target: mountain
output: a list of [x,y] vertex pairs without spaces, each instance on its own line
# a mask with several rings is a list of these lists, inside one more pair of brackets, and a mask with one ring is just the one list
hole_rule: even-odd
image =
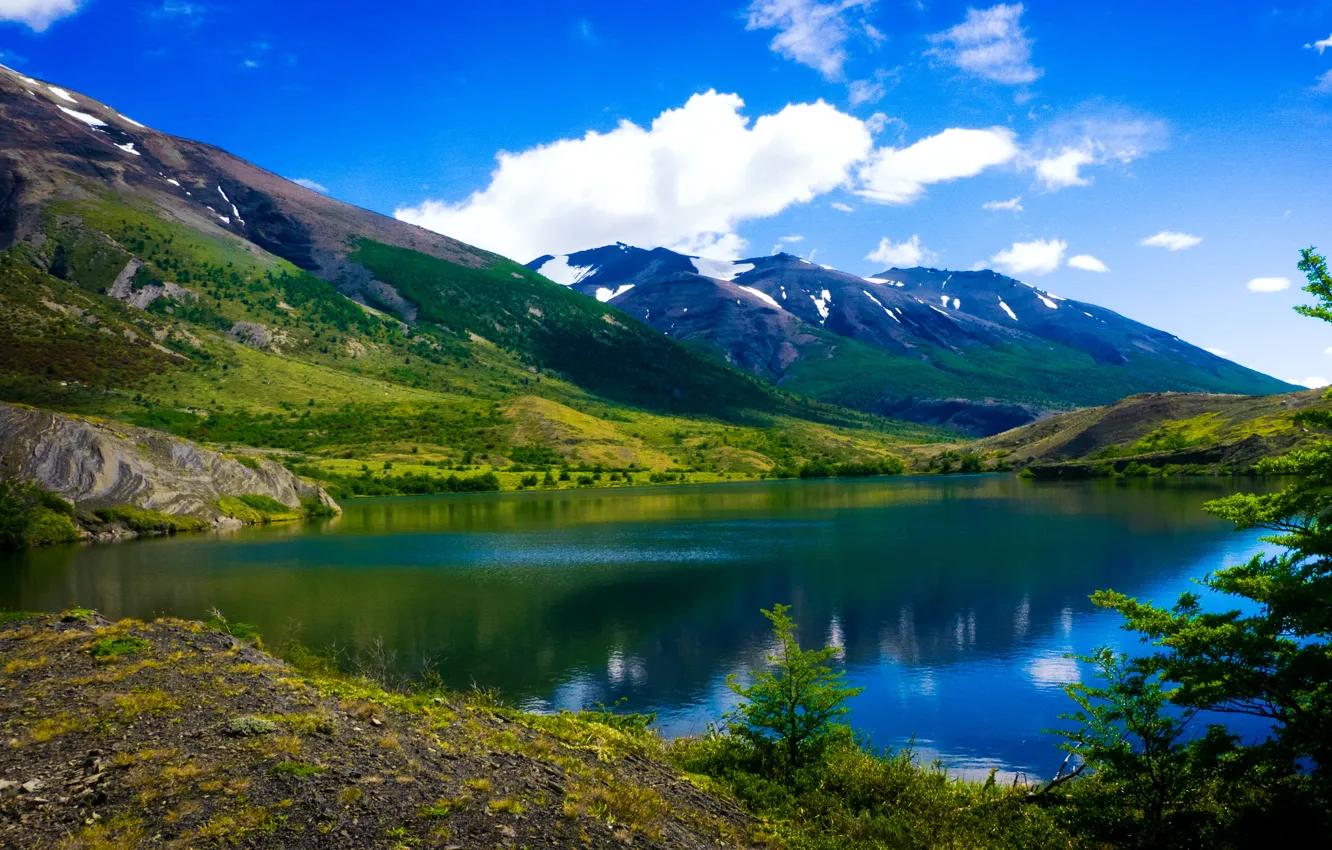
[[562,256],[542,256],[528,266],[584,295],[613,305],[670,336],[714,354],[745,371],[823,400],[888,415],[951,425],[975,433],[995,433],[1053,410],[1107,403],[1134,393],[1154,391],[1209,392],[1256,394],[1289,391],[1294,387],[1219,357],[1172,336],[1095,305],[1069,300],[995,272],[894,268],[869,277],[855,276],[787,254],[724,262],[618,244]]
[[501,487],[518,487],[527,466],[577,465],[749,476],[819,458],[840,462],[872,461],[908,441],[942,439],[937,429],[893,422],[797,397],[661,334],[611,305],[581,296],[508,259],[308,190],[217,148],[156,131],[81,93],[0,67],[0,399],[163,429],[194,440],[272,453],[346,492],[381,492],[381,485],[417,491],[458,471],[498,474]]
[[1279,456],[1317,437],[1296,421],[1300,412],[1332,409],[1324,390],[1307,390],[1299,392],[1259,396],[1157,393],[1133,396],[1110,405],[1062,414],[972,443],[967,450],[1000,458],[1015,467],[1030,468],[1038,478],[1074,478],[1125,472],[1145,474],[1171,467],[1186,467],[1209,471],[1243,471],[1261,459]]

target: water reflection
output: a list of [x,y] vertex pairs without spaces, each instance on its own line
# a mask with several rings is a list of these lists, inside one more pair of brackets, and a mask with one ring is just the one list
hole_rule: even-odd
[[1088,593],[1109,586],[1145,597],[1167,599],[1202,572],[1245,557],[1256,548],[1256,535],[1236,535],[1200,511],[1201,502],[1231,491],[1228,482],[1169,486],[1154,482],[1035,485],[1007,477],[793,482],[686,488],[352,501],[338,521],[119,545],[46,550],[0,560],[0,605],[50,610],[77,603],[117,616],[199,616],[212,605],[275,636],[297,624],[306,643],[363,645],[381,634],[410,671],[433,658],[451,685],[481,683],[535,708],[574,708],[626,699],[629,708],[658,711],[668,733],[698,732],[732,705],[724,677],[756,667],[771,646],[760,608],[788,602],[808,641],[834,644],[863,695],[856,700],[853,722],[880,744],[900,744],[914,733],[922,751],[937,752],[953,767],[1005,765],[1042,771],[1056,755],[1041,734],[1068,705],[1059,687],[1080,675],[1065,653],[1125,639],[1113,617],[1090,608]]

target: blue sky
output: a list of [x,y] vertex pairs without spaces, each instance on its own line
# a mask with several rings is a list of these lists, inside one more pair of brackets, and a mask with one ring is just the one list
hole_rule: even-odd
[[1332,2],[1214,3],[1203,17],[1192,2],[976,4],[887,0],[528,4],[384,3],[229,0],[0,0],[0,62],[96,98],[159,130],[211,142],[285,176],[313,181],[343,200],[430,226],[523,261],[619,240],[726,256],[763,255],[778,247],[848,271],[869,274],[894,263],[997,267],[1059,294],[1100,304],[1279,377],[1300,382],[1332,377],[1332,328],[1290,312],[1302,300],[1296,250],[1311,244],[1332,250]]

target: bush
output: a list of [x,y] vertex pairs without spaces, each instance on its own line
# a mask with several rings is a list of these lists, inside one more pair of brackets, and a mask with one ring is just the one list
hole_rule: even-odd
[[27,482],[3,481],[0,485],[0,549],[19,549],[77,540],[80,535],[72,520],[74,507],[56,495]]
[[828,741],[839,731],[837,720],[849,712],[846,702],[864,689],[847,686],[842,680],[846,671],[834,672],[824,663],[838,652],[832,646],[816,650],[802,650],[795,636],[795,622],[788,616],[789,606],[778,604],[762,613],[773,623],[773,635],[780,647],[776,654],[767,658],[772,669],[751,672],[752,684],[743,687],[735,675],[728,677],[728,687],[743,699],[734,711],[730,725],[733,734],[749,742],[762,754],[775,760],[787,776],[821,753]]

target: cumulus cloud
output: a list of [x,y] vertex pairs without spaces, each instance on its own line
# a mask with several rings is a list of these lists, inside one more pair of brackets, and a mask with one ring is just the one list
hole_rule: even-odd
[[1033,82],[1044,73],[1031,64],[1031,42],[1019,22],[1024,9],[1022,4],[1000,4],[985,10],[968,9],[966,19],[952,28],[929,37],[935,46],[928,52],[968,73],[1000,83],[1013,85]]
[[1325,72],[1317,78],[1313,87],[1313,91],[1322,94],[1332,93],[1332,69]]
[[1178,251],[1193,247],[1204,241],[1201,237],[1186,233],[1164,230],[1141,241],[1141,246],[1165,248],[1170,251]]
[[1094,179],[1083,173],[1086,167],[1114,164],[1126,165],[1164,146],[1167,135],[1166,124],[1157,120],[1133,116],[1117,109],[1097,114],[1093,106],[1090,114],[1058,121],[1038,134],[1024,153],[1022,165],[1033,170],[1045,191],[1056,191],[1063,188],[1089,185]]
[[1306,47],[1311,47],[1316,50],[1321,56],[1325,49],[1332,47],[1332,35],[1329,35],[1328,38],[1316,41],[1311,45],[1306,45]]
[[1110,271],[1103,261],[1089,254],[1081,254],[1068,258],[1067,265],[1071,268],[1100,273],[1106,273]]
[[1209,348],[1204,348],[1204,350],[1218,357],[1227,357],[1228,355],[1227,351],[1217,348]]
[[836,210],[847,213],[854,212],[854,208],[847,204],[835,201],[830,203],[830,207]]
[[950,128],[901,149],[889,147],[879,149],[859,171],[857,194],[870,200],[887,204],[907,204],[920,197],[928,185],[977,175],[985,169],[1012,161],[1019,155],[1014,133],[1006,128],[994,127],[987,129],[970,129]]
[[56,20],[77,12],[82,0],[0,0],[0,20],[25,24],[36,32],[43,32]]
[[999,252],[990,258],[990,262],[1014,276],[1025,274],[1042,275],[1058,270],[1068,244],[1063,240],[1051,239],[1025,242],[1016,242],[1008,249]]
[[873,39],[878,30],[865,30],[863,23],[856,25],[853,20],[857,11],[869,7],[874,0],[838,0],[834,2],[818,2],[814,0],[753,0],[748,10],[747,28],[753,30],[778,30],[769,47],[776,53],[817,70],[826,78],[832,80],[841,79],[843,66],[847,58],[844,46],[854,28],[865,32]]
[[1328,386],[1330,382],[1327,378],[1316,376],[1310,376],[1304,378],[1297,382],[1294,382],[1309,388],[1320,388]]
[[291,182],[316,192],[327,195],[329,191],[327,187],[313,180],[306,178],[294,178]]
[[546,253],[564,253],[620,240],[725,258],[736,257],[746,244],[734,231],[740,222],[769,216],[845,184],[855,164],[867,159],[874,143],[863,122],[823,102],[789,105],[776,113],[751,119],[742,114],[743,102],[738,95],[709,92],[692,96],[684,106],[663,112],[646,129],[625,120],[611,132],[594,132],[515,153],[500,152],[488,186],[456,204],[435,200],[395,210],[396,217],[524,261]]
[[1021,202],[1021,195],[1005,201],[991,201],[983,203],[982,208],[987,211],[1004,211],[1021,212],[1024,208]]
[[908,268],[931,264],[937,261],[937,255],[920,244],[919,236],[913,234],[908,240],[894,244],[888,237],[883,237],[877,247],[866,256],[867,260],[873,261],[885,267]]
[[1246,288],[1251,292],[1258,293],[1271,293],[1283,291],[1289,289],[1291,285],[1291,281],[1287,278],[1283,277],[1262,277],[1252,279],[1246,284]]

